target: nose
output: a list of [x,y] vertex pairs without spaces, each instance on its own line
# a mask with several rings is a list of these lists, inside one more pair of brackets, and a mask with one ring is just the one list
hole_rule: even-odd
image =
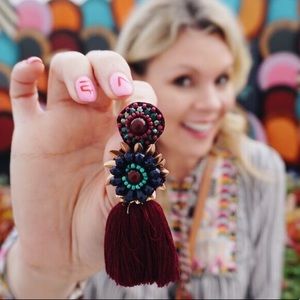
[[193,108],[196,110],[207,113],[220,111],[224,109],[224,104],[222,100],[222,98],[218,92],[215,86],[211,84],[207,84],[205,85],[199,86],[199,87],[196,92],[195,95],[193,103]]

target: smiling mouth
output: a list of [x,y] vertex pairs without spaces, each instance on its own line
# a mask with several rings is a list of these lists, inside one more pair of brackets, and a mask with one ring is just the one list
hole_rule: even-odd
[[193,131],[197,133],[207,133],[213,128],[213,124],[211,123],[182,123],[183,127],[189,130]]
[[194,138],[202,140],[202,139],[206,139],[210,134],[211,133],[214,126],[212,122],[208,123],[183,123],[181,124],[183,129]]

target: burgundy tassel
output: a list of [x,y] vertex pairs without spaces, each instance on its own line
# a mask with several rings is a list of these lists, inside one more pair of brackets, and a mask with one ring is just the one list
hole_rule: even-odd
[[179,274],[178,259],[169,227],[161,207],[157,202],[151,200],[141,204],[130,203],[132,204],[121,203],[117,204],[112,210],[108,217],[105,235],[105,257],[106,271],[115,282],[123,286],[130,287],[141,284],[149,284],[156,283],[160,288],[172,281],[178,280]]

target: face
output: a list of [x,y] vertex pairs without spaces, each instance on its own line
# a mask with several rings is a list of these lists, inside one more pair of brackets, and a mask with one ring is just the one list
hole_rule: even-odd
[[150,62],[146,74],[143,79],[151,84],[158,97],[158,106],[165,116],[166,128],[160,139],[160,150],[167,156],[175,156],[182,161],[182,157],[192,159],[199,159],[209,151],[219,130],[224,113],[234,105],[235,99],[232,76],[233,70],[233,56],[228,47],[219,35],[206,33],[196,29],[184,29],[173,46]]

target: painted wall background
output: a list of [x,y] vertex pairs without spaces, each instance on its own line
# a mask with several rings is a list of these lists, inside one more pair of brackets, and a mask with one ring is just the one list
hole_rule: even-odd
[[[300,298],[300,149],[299,145],[300,95],[300,0],[219,0],[227,5],[239,18],[249,44],[253,59],[253,65],[247,86],[239,96],[238,101],[248,122],[248,134],[256,139],[269,144],[277,150],[286,162],[288,187],[287,208],[287,245],[285,257],[285,280],[283,286],[283,299]],[[94,49],[113,49],[119,32],[131,10],[141,2],[155,0],[79,0],[75,1],[63,0],[0,0],[0,186],[0,224],[0,240],[11,227],[11,213],[9,209],[9,164],[10,146],[13,127],[10,102],[8,94],[9,76],[12,66],[18,61],[33,55],[41,57],[47,65],[55,52],[67,50],[73,50],[85,53]],[[41,102],[46,102],[47,72],[38,83]]]

